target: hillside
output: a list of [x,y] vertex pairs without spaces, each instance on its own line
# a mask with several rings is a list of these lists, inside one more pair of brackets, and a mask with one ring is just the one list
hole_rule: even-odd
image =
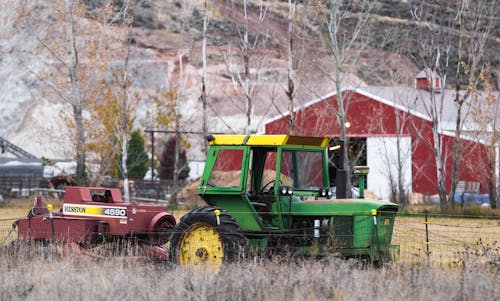
[[[199,98],[201,91],[200,77],[202,73],[201,43],[203,27],[203,1],[154,1],[140,0],[134,8],[130,65],[132,89],[142,97],[137,104],[136,128],[153,127],[151,115],[154,110],[149,95],[159,90],[174,87],[179,76],[179,53],[183,54],[184,73],[187,79],[181,105],[182,123],[183,130],[201,131],[201,114]],[[36,155],[52,158],[72,157],[72,130],[65,121],[71,116],[71,109],[37,78],[37,72],[47,65],[54,67],[56,63],[16,19],[16,15],[23,9],[18,1],[8,0],[0,4],[0,99],[0,135]],[[451,41],[458,38],[457,28],[446,23],[457,13],[449,4],[453,1],[372,1],[375,8],[369,23],[371,32],[365,32],[367,44],[343,84],[362,85],[413,85],[413,76],[422,66],[421,40],[417,39],[431,33],[439,26]],[[248,18],[252,90],[255,107],[252,116],[252,130],[260,131],[267,120],[288,110],[285,91],[287,79],[288,3],[284,1],[249,1]],[[211,3],[207,37],[208,68],[207,73],[207,90],[209,106],[209,130],[213,132],[243,132],[245,127],[245,101],[231,79],[229,68],[236,74],[243,71],[239,49],[244,21],[242,1],[216,0]],[[334,84],[329,78],[329,66],[333,60],[323,38],[325,25],[319,18],[325,15],[322,9],[303,5],[314,1],[299,1],[296,18],[294,47],[295,51],[294,66],[296,74],[296,100],[299,105],[333,90]],[[498,74],[500,63],[496,50],[500,45],[500,26],[494,26],[486,45],[486,59],[491,62],[494,74]],[[345,36],[350,36],[360,12],[355,0],[338,30]],[[94,21],[93,14],[99,1],[86,0],[87,8],[86,20],[79,20],[91,28]],[[191,137],[192,145],[187,156],[195,160],[204,160],[199,153],[201,144]],[[119,65],[123,59],[123,42],[113,41],[116,50],[114,64]],[[434,14],[433,22],[417,22],[415,15]],[[123,23],[118,22],[111,28],[110,37],[126,29]],[[42,2],[36,7],[41,17],[51,18]],[[499,3],[492,1],[492,11],[498,11]],[[450,75],[448,83],[453,84],[454,77]],[[456,55],[452,55],[451,63],[456,62]]]

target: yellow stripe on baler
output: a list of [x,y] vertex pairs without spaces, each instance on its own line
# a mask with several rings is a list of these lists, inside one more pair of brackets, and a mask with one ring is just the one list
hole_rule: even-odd
[[86,207],[86,213],[92,215],[99,215],[103,214],[104,209],[99,207]]

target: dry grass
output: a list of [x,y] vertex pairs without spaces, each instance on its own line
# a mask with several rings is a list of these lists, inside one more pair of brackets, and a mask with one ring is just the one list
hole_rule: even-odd
[[426,236],[425,225],[425,220],[423,215],[399,216],[396,219],[392,243],[401,246],[400,256],[399,260],[408,263],[421,263],[425,262],[429,259],[430,263],[441,265],[446,265],[451,264],[457,261],[461,254],[469,250],[475,251],[487,248],[493,248],[492,252],[496,252],[496,256],[500,259],[500,225],[498,220],[492,219],[466,218],[459,218],[429,217],[428,222],[429,257],[427,254]]
[[[457,262],[462,253],[469,251],[481,251],[490,247],[492,255],[500,259],[500,223],[498,219],[457,218],[429,217],[429,256],[427,256],[426,234],[425,229],[424,216],[420,215],[398,216],[396,219],[392,243],[400,246],[399,258],[397,260],[404,263],[418,264],[427,263],[446,266]],[[10,242],[17,237],[17,230],[11,231],[11,225],[17,218],[26,216],[31,204],[26,201],[24,205],[12,206],[0,208],[0,245]],[[177,221],[185,214],[186,210],[175,210],[173,213]]]
[[[350,262],[332,258],[302,260],[276,256],[272,259],[250,258],[243,262],[226,265],[218,273],[208,270],[193,270],[140,257],[129,257],[115,256],[99,257],[76,255],[60,256],[65,247],[22,245],[17,247],[7,244],[0,247],[0,300],[233,300],[442,300],[494,300],[500,296],[500,247],[489,242],[500,239],[500,225],[497,220],[469,219],[431,218],[429,226],[431,233],[431,266],[425,264],[425,224],[422,216],[399,216],[396,221],[393,243],[401,244],[401,257],[399,261],[378,269],[357,267]],[[1,219],[13,219],[26,215],[30,204],[13,208],[0,208]],[[178,220],[185,212],[177,211],[173,213]],[[0,228],[0,235],[6,235],[4,228]],[[481,243],[476,243],[481,238]]]
[[395,264],[378,269],[368,268],[357,268],[342,260],[330,258],[319,260],[291,260],[287,258],[275,258],[271,260],[256,259],[224,266],[220,271],[186,269],[178,266],[131,258],[126,259],[120,258],[95,259],[76,257],[52,258],[47,251],[41,251],[35,247],[29,251],[25,249],[17,250],[16,255],[4,248],[0,250],[0,258],[4,264],[0,265],[0,300],[206,300],[408,300],[495,300],[500,294],[500,274],[490,267],[467,260],[458,268],[445,269],[411,265]]
[[21,217],[25,217],[28,213],[30,206],[25,204],[18,205],[16,206],[0,207],[0,246],[4,245],[14,240],[17,236],[17,229],[13,229],[12,225],[17,219]]

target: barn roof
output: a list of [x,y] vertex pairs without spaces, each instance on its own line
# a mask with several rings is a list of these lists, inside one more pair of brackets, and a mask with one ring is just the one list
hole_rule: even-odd
[[[369,86],[354,87],[348,86],[343,89],[342,92],[351,91],[363,95],[369,98],[409,113],[425,120],[431,120],[431,92],[427,90],[407,87]],[[456,90],[441,89],[440,92],[435,94],[436,99],[440,105],[436,108],[441,111],[440,118],[440,132],[451,135],[455,128],[456,114],[455,98]],[[464,130],[473,130],[478,128],[470,116],[468,106],[465,105],[462,109],[462,119],[464,122]],[[332,92],[312,100],[306,103],[295,110],[298,111],[322,101],[335,96],[337,92]],[[284,116],[289,115],[289,111],[268,121],[268,123],[280,119]],[[464,95],[465,91],[460,91],[460,95]]]
[[[431,120],[431,92],[427,90],[405,87],[390,87],[368,86],[355,89],[356,92],[377,100],[388,104],[413,114],[423,119]],[[457,92],[450,90],[442,89],[440,93],[436,93],[435,96],[439,104],[437,109],[441,110],[440,119],[442,130],[453,130],[455,126],[456,114],[455,96]],[[469,117],[468,107],[464,106],[462,113],[462,119],[468,122],[472,122]],[[463,95],[463,90],[460,94]]]

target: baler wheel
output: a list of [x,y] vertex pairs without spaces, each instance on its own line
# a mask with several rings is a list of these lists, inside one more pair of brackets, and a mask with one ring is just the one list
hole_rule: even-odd
[[221,209],[210,206],[206,206],[193,210],[181,218],[180,222],[174,227],[170,240],[170,259],[175,262],[185,265],[189,265],[201,267],[209,265],[216,269],[220,267],[224,262],[233,262],[238,258],[247,242],[246,238],[242,235],[239,226],[231,216]]
[[173,224],[170,218],[164,218],[159,221],[158,221],[153,230],[153,234],[152,237],[155,242],[160,245],[163,245],[168,242],[173,226],[174,222]]

